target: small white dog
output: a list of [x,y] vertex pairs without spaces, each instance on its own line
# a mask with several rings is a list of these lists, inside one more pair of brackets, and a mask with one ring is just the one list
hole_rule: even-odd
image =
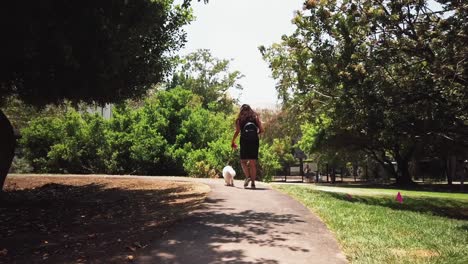
[[222,171],[222,174],[227,186],[234,186],[234,181],[233,181],[236,174],[236,173],[234,170],[231,166],[225,166]]

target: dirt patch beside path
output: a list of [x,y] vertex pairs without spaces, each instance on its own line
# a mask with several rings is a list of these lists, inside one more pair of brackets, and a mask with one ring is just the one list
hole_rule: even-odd
[[167,229],[185,217],[203,201],[210,189],[207,185],[190,182],[176,182],[153,179],[88,177],[42,177],[38,176],[24,177],[7,177],[4,196],[0,199],[0,263],[121,263],[137,256],[140,250],[153,241],[164,236]]

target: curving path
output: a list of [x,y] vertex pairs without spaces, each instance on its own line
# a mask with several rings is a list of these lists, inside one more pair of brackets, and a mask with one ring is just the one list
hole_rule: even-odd
[[243,189],[241,181],[235,181],[236,187],[226,187],[222,179],[198,179],[167,177],[157,177],[163,179],[185,181],[189,180],[201,182],[210,186],[212,190],[202,208],[194,212],[166,234],[164,238],[151,244],[141,252],[135,262],[140,263],[202,264],[231,263],[237,264],[258,263],[272,264],[281,263],[299,264],[304,263],[347,263],[346,259],[333,236],[323,223],[305,207],[288,196],[271,189],[268,185],[257,182],[257,190]]

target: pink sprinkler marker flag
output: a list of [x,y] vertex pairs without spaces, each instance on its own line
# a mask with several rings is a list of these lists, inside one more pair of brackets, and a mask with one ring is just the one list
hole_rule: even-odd
[[399,191],[396,197],[396,201],[400,202],[398,203],[403,203],[403,199],[401,194],[400,193]]

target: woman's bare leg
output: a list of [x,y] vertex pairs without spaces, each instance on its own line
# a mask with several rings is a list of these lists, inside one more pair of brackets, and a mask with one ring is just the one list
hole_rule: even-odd
[[248,161],[249,160],[241,160],[241,166],[246,177],[244,181],[244,188],[246,188],[247,187],[250,180],[249,165],[250,165]]
[[249,166],[248,161],[249,160],[241,160],[241,166],[245,176],[247,177],[245,178],[250,178]]
[[256,160],[249,160],[249,172],[250,178],[252,182],[252,185],[255,186],[256,172],[257,172],[256,167]]

